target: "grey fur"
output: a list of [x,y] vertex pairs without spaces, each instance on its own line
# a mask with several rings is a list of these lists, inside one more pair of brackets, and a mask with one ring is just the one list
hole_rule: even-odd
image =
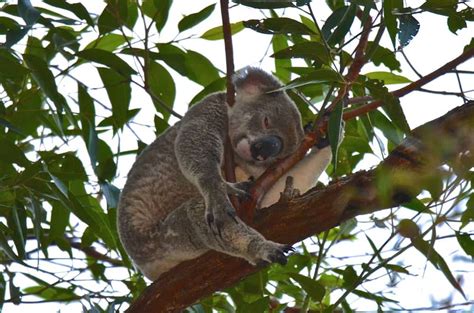
[[[136,265],[148,278],[153,280],[179,263],[196,257],[211,249],[246,259],[253,264],[261,262],[286,262],[285,253],[290,247],[267,240],[259,233],[244,223],[237,217],[227,195],[231,191],[239,194],[239,184],[229,184],[222,178],[222,167],[225,136],[229,133],[237,166],[238,181],[244,181],[250,177],[258,177],[271,164],[295,151],[303,139],[304,135],[299,112],[284,91],[273,91],[282,85],[272,75],[255,68],[248,68],[235,76],[236,102],[232,108],[227,107],[224,93],[212,94],[191,108],[180,122],[171,127],[146,148],[137,159],[130,172],[121,196],[118,211],[118,228],[122,243]],[[312,186],[331,159],[330,147],[319,150],[314,149],[303,162],[288,174],[295,178],[295,186],[303,192]],[[268,138],[282,142],[281,151],[263,160],[255,160],[249,152],[255,143]],[[283,177],[265,196],[263,204],[268,205],[277,201],[286,177]]]

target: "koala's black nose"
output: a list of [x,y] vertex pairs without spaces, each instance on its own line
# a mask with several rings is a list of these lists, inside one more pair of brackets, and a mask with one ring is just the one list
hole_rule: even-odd
[[267,136],[253,143],[250,148],[251,154],[253,159],[261,161],[268,159],[266,158],[277,156],[281,152],[282,148],[282,142],[280,138],[276,136]]

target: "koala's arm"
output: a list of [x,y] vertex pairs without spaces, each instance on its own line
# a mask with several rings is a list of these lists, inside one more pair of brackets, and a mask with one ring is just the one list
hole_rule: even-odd
[[230,215],[234,214],[234,210],[227,196],[228,186],[222,176],[221,169],[227,125],[227,114],[224,99],[218,95],[216,95],[197,107],[192,108],[181,121],[177,137],[175,143],[175,151],[180,169],[186,178],[197,187],[203,197],[206,208],[206,217],[210,223],[220,219],[219,215],[225,212]]
[[303,193],[307,191],[314,186],[318,179],[328,166],[332,158],[332,153],[330,145],[320,149],[314,147],[309,154],[292,168],[274,184],[270,190],[265,195],[260,204],[260,207],[267,207],[275,203],[279,200],[281,192],[285,189],[286,179],[289,175],[293,177],[293,187]]

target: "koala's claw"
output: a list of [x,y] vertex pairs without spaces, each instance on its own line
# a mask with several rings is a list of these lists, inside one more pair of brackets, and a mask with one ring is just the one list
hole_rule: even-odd
[[240,199],[242,200],[246,200],[250,198],[250,189],[253,185],[253,181],[249,180],[237,183],[230,183],[228,182],[226,183],[227,187],[227,192],[228,194],[232,194],[236,196]]

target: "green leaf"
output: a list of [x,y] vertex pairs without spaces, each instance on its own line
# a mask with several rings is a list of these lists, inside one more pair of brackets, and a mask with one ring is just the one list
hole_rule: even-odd
[[102,36],[92,41],[88,44],[87,45],[84,50],[95,48],[95,49],[99,49],[109,51],[113,51],[118,47],[124,44],[125,43],[127,38],[122,35],[118,34],[111,33]]
[[451,7],[456,6],[458,2],[457,0],[426,0],[426,2],[420,7],[423,9],[433,9]]
[[48,98],[52,100],[56,107],[58,113],[62,112],[67,105],[65,98],[59,93],[56,84],[55,79],[46,62],[37,56],[29,54],[24,54],[23,56],[24,60],[28,67],[31,71],[33,77]]
[[159,116],[155,114],[154,121],[156,135],[158,135],[164,132],[169,126],[167,122]]
[[129,76],[137,72],[133,69],[124,61],[115,54],[105,50],[98,49],[92,48],[93,49],[88,49],[78,52],[77,56],[85,59],[91,61],[99,63],[107,66],[115,70],[124,76]]
[[402,15],[398,17],[400,22],[398,36],[401,47],[403,47],[407,46],[416,35],[418,33],[420,26],[419,22],[411,15],[405,14],[407,15]]
[[186,77],[199,84],[203,86],[207,86],[208,85],[219,78],[219,74],[217,69],[209,59],[203,55],[199,53],[189,49],[186,53],[185,58]]
[[342,132],[342,118],[344,103],[343,101],[339,101],[334,108],[334,109],[330,114],[329,118],[328,131],[329,141],[331,145],[331,148],[333,156],[333,160],[334,172],[337,168],[337,156],[339,144],[340,137]]
[[32,26],[33,25],[37,22],[40,17],[40,13],[36,8],[32,6],[31,2],[28,0],[19,0],[18,3],[18,12],[20,16],[21,16],[28,26]]
[[447,22],[449,29],[452,33],[456,34],[458,30],[462,29],[467,27],[466,20],[462,17],[460,16],[456,13],[449,15]]
[[167,21],[170,9],[172,4],[172,0],[144,0],[142,4],[142,9],[146,15],[155,21],[155,25],[158,32],[161,32]]
[[[100,15],[97,22],[100,35],[111,32],[116,29],[123,25],[123,18],[127,13],[127,9],[123,6],[121,7],[117,4],[110,2],[104,9]],[[114,12],[116,16],[111,12]]]
[[[275,73],[278,78],[284,82],[288,82],[291,78],[291,73],[288,69],[292,65],[291,59],[279,59],[275,58],[275,69],[276,69]],[[288,41],[285,35],[276,34],[272,38],[272,48],[274,52],[276,52],[288,48]]]
[[401,64],[396,58],[395,52],[391,51],[391,50],[376,44],[373,42],[368,42],[367,51],[371,51],[370,59],[374,64],[378,66],[381,64],[383,64],[393,71],[395,70],[400,72],[401,70],[400,68]]
[[280,17],[278,18],[255,19],[244,21],[243,24],[245,27],[250,28],[260,33],[269,34],[288,34],[311,35],[316,34],[308,27],[302,23],[298,21],[288,18]]
[[[31,196],[29,200],[29,207],[32,214],[33,229],[35,234],[38,246],[39,248],[41,243],[42,237],[42,228],[41,224],[43,220],[44,214],[43,208],[42,208],[40,203],[39,203],[38,199],[33,196]],[[43,251],[47,256],[47,251],[46,247],[41,246],[41,247]]]
[[215,4],[211,4],[203,9],[196,13],[191,14],[182,18],[180,22],[178,24],[178,28],[180,32],[184,32],[183,31],[193,27],[201,22],[211,15],[215,7]]
[[[323,26],[321,30],[328,43],[328,44],[332,46],[341,42],[349,31],[351,27],[355,17],[357,6],[355,5],[351,5],[349,6],[340,8],[332,13],[332,15],[328,18],[326,22]],[[335,29],[331,34],[330,31],[335,25]]]
[[58,201],[54,201],[52,204],[52,208],[50,224],[49,237],[51,241],[60,239],[64,238],[65,232],[69,222],[70,215],[70,211],[62,205],[62,203]]
[[384,267],[389,270],[392,271],[403,274],[409,274],[409,271],[405,268],[399,265],[393,264],[385,264]]
[[226,79],[227,78],[223,77],[217,79],[208,85],[202,90],[197,94],[196,94],[190,102],[190,105],[192,105],[203,99],[208,95],[212,93],[225,90],[226,84]]
[[120,194],[120,190],[115,186],[114,185],[107,182],[104,182],[100,184],[100,185],[106,199],[108,208],[117,208]]
[[8,225],[13,231],[12,238],[20,258],[25,258],[25,247],[27,235],[27,225],[25,208],[17,203],[11,207],[10,214],[8,218]]
[[385,0],[383,3],[384,20],[393,45],[395,48],[396,44],[396,37],[398,32],[397,17],[394,13],[396,13],[395,11],[403,8],[403,0]]
[[312,1],[311,0],[307,0],[287,1],[267,1],[237,0],[233,0],[233,2],[250,7],[264,9],[273,9],[291,7],[299,6],[303,6],[308,4]]
[[472,256],[470,257],[474,258],[474,241],[469,234],[465,233],[456,232],[456,237],[458,241],[458,242],[467,255]]
[[326,49],[323,44],[316,42],[303,42],[294,45],[285,49],[276,52],[270,57],[279,58],[302,58],[314,60],[317,60],[324,64],[330,64],[330,57],[328,54]]
[[74,290],[53,286],[50,284],[45,283],[44,285],[27,287],[22,290],[24,294],[31,294],[46,300],[54,300],[55,302],[60,301],[69,301],[82,299],[72,291]]
[[52,6],[67,10],[71,12],[79,18],[86,21],[90,26],[94,26],[94,22],[90,16],[87,10],[80,2],[78,3],[68,3],[67,1],[63,0],[44,0],[44,2]]
[[0,311],[1,309],[2,311],[5,298],[6,288],[6,282],[3,275],[4,274],[0,275]]
[[21,65],[17,59],[6,50],[2,50],[4,51],[0,51],[0,61],[2,65],[2,68],[0,72],[0,79],[5,79],[3,78],[10,79],[19,80],[19,81],[23,80],[24,76],[28,74],[29,70],[25,67]]
[[105,68],[97,68],[97,69],[106,89],[108,96],[112,106],[112,113],[115,129],[121,129],[127,121],[127,114],[131,96],[130,77],[126,78],[119,74],[114,70],[109,69]]
[[321,302],[325,294],[325,288],[317,281],[303,275],[295,273],[288,273],[289,276],[298,283],[313,300],[317,302]]
[[358,282],[358,276],[356,272],[352,266],[347,266],[344,270],[342,274],[343,276],[344,284],[343,282],[343,287],[347,289],[351,289],[355,288]]
[[376,71],[377,72],[372,72],[364,74],[366,76],[371,79],[374,79],[383,81],[385,85],[390,84],[398,84],[411,83],[412,81],[407,78],[403,76],[397,75],[390,72]]
[[11,248],[5,235],[7,229],[8,229],[1,221],[0,223],[0,249],[10,260],[15,261],[20,263],[24,263],[23,262],[14,252],[12,248]]
[[[208,30],[199,37],[208,40],[218,40],[223,39],[223,33],[222,26],[218,26]],[[239,32],[243,30],[245,28],[243,22],[235,22],[237,23],[232,23],[230,24],[231,30],[231,34],[234,35]]]
[[455,289],[459,291],[465,299],[466,297],[461,286],[453,275],[446,262],[443,258],[434,248],[429,242],[422,240],[424,239],[420,236],[410,239],[415,248],[420,252],[426,257],[428,261],[434,265],[436,269],[440,270]]
[[388,298],[371,293],[365,291],[359,290],[354,290],[351,292],[358,296],[367,299],[372,300],[379,304],[385,302],[399,303],[398,302],[398,301]]
[[387,117],[379,111],[373,111],[369,113],[369,115],[373,122],[374,126],[381,130],[383,134],[392,144],[396,145],[400,144],[403,139],[403,135]]
[[331,69],[316,69],[311,72],[293,80],[285,86],[280,89],[284,90],[298,87],[310,84],[326,83],[331,82],[343,82],[343,79],[339,73]]
[[175,96],[175,85],[173,79],[167,70],[163,66],[156,62],[150,62],[148,67],[149,83],[151,93],[153,102],[157,111],[163,114],[166,121],[170,115],[169,109],[170,111],[173,107]]
[[[471,194],[470,198],[469,199],[466,204],[466,209],[463,213],[461,217],[461,225],[460,229],[464,228],[469,223],[474,221],[474,194]],[[471,187],[472,185],[473,187],[474,183],[471,182]]]
[[27,167],[30,163],[20,148],[4,137],[0,137],[0,162],[3,162],[7,164],[12,164],[14,163],[18,165],[23,167]]

